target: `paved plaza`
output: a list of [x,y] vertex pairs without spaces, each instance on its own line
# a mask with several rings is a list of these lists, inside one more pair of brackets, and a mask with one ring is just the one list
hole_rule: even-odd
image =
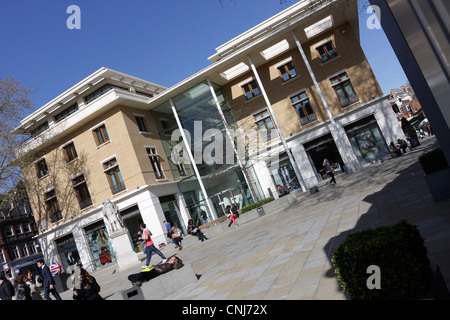
[[[435,137],[421,142],[420,146],[399,157],[365,167],[356,173],[336,176],[337,185],[321,184],[317,193],[299,192],[288,195],[296,198],[294,204],[287,209],[280,209],[237,227],[231,226],[229,230],[204,242],[186,246],[180,251],[174,249],[172,244],[161,250],[167,257],[176,253],[184,262],[190,263],[200,281],[180,289],[166,300],[193,299],[247,300],[284,299],[347,300],[340,287],[331,262],[332,252],[349,234],[371,227],[394,224],[403,218],[418,226],[426,244],[433,269],[438,264],[446,283],[450,288],[450,201],[434,202],[425,182],[422,170],[417,160],[419,155],[438,146]],[[100,293],[104,298],[132,286],[126,276],[140,271],[144,262],[126,270],[118,270],[118,265],[114,264],[93,272],[102,289]],[[69,289],[60,295],[65,299],[73,299]],[[161,259],[154,255],[151,264],[157,264]],[[204,232],[208,237],[208,228]]]

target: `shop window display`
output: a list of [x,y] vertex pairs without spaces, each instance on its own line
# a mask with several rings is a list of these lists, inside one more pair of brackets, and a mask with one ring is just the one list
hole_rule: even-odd
[[108,264],[108,263],[115,262],[116,258],[114,252],[112,248],[110,239],[106,230],[105,226],[95,230],[87,231],[86,234],[90,246],[93,259],[96,267],[98,268]]

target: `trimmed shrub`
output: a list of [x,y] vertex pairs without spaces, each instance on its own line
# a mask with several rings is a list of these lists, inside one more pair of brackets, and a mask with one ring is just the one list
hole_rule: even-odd
[[429,174],[448,168],[449,166],[443,152],[441,148],[438,148],[426,153],[425,153],[418,158],[419,162],[424,170],[425,174]]
[[[428,291],[431,272],[430,262],[427,256],[427,251],[422,238],[416,226],[409,224],[405,219],[392,226],[381,226],[374,229],[370,228],[360,232],[348,235],[344,241],[339,245],[333,255],[332,259],[338,279],[344,291],[351,300],[393,300],[419,297],[425,295]],[[367,282],[372,273],[367,273],[367,268],[373,264],[380,268],[381,289],[368,289]]]
[[265,199],[264,199],[260,201],[246,206],[242,208],[241,209],[241,214],[251,210],[259,207],[274,200],[274,197],[270,197]]

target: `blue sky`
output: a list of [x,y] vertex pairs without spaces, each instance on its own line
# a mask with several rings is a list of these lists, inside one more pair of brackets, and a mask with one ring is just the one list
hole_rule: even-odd
[[[281,6],[279,0],[225,0],[223,7],[216,0],[69,0],[1,0],[0,5],[0,78],[12,76],[23,85],[36,90],[31,99],[37,109],[87,76],[103,66],[169,87],[179,82],[211,64],[206,58],[215,53],[215,48],[292,5],[295,0]],[[369,30],[365,23],[369,15],[363,10],[360,15],[361,44],[384,93],[406,83],[406,78],[382,30]],[[81,8],[81,30],[69,30],[65,24],[70,15],[66,11],[71,4]]]

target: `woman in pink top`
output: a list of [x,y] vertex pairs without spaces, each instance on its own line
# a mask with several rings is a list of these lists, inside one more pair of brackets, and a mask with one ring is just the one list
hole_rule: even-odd
[[145,244],[145,252],[147,256],[146,265],[142,267],[145,268],[149,267],[152,255],[155,253],[159,255],[163,260],[163,263],[165,263],[167,259],[166,258],[163,253],[162,253],[155,247],[153,242],[151,238],[151,233],[147,228],[146,230],[146,225],[143,223],[140,224],[140,228],[142,231],[142,237],[139,238],[139,240],[143,240]]

